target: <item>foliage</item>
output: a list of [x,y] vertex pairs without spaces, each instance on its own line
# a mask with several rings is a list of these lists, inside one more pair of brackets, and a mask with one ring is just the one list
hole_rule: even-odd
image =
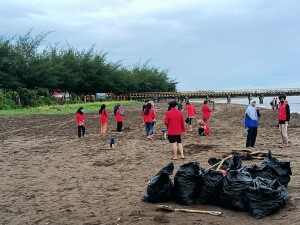
[[49,46],[44,46],[45,39],[52,32],[47,32],[41,33],[36,36],[32,36],[31,30],[24,35],[8,38],[10,37],[0,36],[0,89],[8,91],[13,91],[16,95],[9,101],[1,102],[1,106],[6,105],[15,104],[17,96],[21,97],[23,106],[35,106],[51,104],[52,100],[49,94],[53,89],[64,89],[77,95],[86,94],[93,94],[97,92],[106,93],[112,92],[117,94],[139,92],[170,91],[176,91],[176,82],[168,77],[168,71],[153,67],[148,65],[149,61],[143,65],[138,65],[128,68],[119,63],[108,62],[106,58],[106,53],[101,52],[95,50],[94,46],[86,50],[78,50],[69,46],[63,47],[59,45]]
[[57,105],[43,106],[31,108],[6,109],[0,110],[0,115],[19,114],[25,114],[23,115],[30,114],[64,114],[75,113],[78,108],[82,106],[84,107],[85,112],[89,113],[90,112],[97,112],[100,108],[101,104],[106,104],[106,109],[108,110],[112,110],[117,103],[120,103],[122,107],[123,106],[128,105],[143,104],[143,102],[139,101],[123,101],[119,102],[115,101],[110,101],[112,102],[104,102],[84,103],[86,104],[80,103],[71,104],[73,103],[67,103],[63,105]]

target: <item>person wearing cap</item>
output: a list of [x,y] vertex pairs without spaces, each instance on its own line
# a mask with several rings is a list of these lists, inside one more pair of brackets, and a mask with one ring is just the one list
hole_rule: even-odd
[[256,102],[253,98],[250,102],[250,103],[246,110],[245,115],[244,125],[247,132],[246,147],[247,148],[254,148],[256,140],[258,127],[258,118],[261,116],[259,111],[256,107]]
[[278,114],[279,128],[282,139],[282,142],[281,142],[279,147],[284,148],[284,147],[288,147],[288,136],[287,129],[290,118],[290,108],[288,103],[286,100],[286,96],[284,95],[280,95],[279,98],[280,102],[278,106]]

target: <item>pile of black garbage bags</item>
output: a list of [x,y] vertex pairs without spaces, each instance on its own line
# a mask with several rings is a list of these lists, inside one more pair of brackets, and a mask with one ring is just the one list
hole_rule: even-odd
[[[253,216],[258,219],[272,214],[284,207],[288,200],[289,196],[286,188],[290,180],[291,170],[289,162],[281,162],[272,156],[270,151],[268,155],[263,161],[260,166],[254,165],[242,167],[242,161],[237,155],[225,162],[221,168],[223,172],[212,170],[206,170],[200,167],[199,162],[190,162],[181,166],[175,175],[173,182],[169,176],[173,174],[174,166],[171,162],[155,175],[148,183],[146,192],[141,201],[158,203],[174,200],[180,204],[186,205],[197,204],[211,204],[238,211],[250,211]],[[217,159],[209,159],[210,164],[217,162]]]

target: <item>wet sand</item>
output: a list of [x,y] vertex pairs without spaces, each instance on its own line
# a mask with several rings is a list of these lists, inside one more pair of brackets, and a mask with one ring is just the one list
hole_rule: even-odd
[[[146,189],[147,181],[164,166],[171,161],[171,145],[165,140],[159,140],[162,136],[163,120],[167,107],[167,103],[160,103],[155,105],[158,116],[155,128],[155,136],[153,140],[145,140],[144,129],[140,127],[141,121],[141,106],[129,106],[123,107],[127,110],[124,123],[124,130],[123,134],[111,133],[117,128],[111,111],[109,111],[109,136],[100,136],[100,130],[97,112],[87,113],[87,126],[86,137],[78,139],[73,114],[65,115],[37,115],[7,116],[1,115],[0,134],[0,224],[22,225],[27,224],[80,224],[88,225],[105,224],[109,225],[118,224],[164,224],[193,225],[208,224],[212,225],[223,224],[292,224],[300,224],[300,185],[299,172],[300,120],[299,115],[293,114],[288,130],[291,143],[289,148],[280,149],[277,144],[280,140],[279,132],[276,126],[276,112],[266,109],[261,109],[262,116],[259,127],[256,147],[260,150],[271,150],[277,153],[285,153],[289,157],[279,159],[291,162],[293,174],[288,189],[291,198],[286,207],[274,215],[258,220],[254,219],[249,212],[237,212],[214,206],[193,205],[186,208],[223,211],[223,215],[218,217],[200,214],[175,213],[156,212],[156,204],[145,203],[140,200]],[[194,123],[194,131],[183,134],[183,144],[187,159],[174,161],[175,173],[184,162],[198,160],[203,168],[209,167],[207,160],[211,157],[220,157],[216,150],[244,149],[246,134],[243,125],[245,106],[217,104],[211,120],[211,136],[205,137],[198,136]],[[115,135],[116,141],[115,149],[109,149],[109,139],[110,135]],[[244,161],[244,165],[260,163],[259,160]],[[167,204],[174,207],[183,207],[173,202]],[[201,104],[196,104],[196,108],[199,113]],[[198,114],[197,119],[202,115]]]

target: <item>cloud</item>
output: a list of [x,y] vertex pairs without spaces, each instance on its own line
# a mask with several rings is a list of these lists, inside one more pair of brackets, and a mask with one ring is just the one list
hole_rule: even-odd
[[294,0],[228,0],[224,1],[214,0],[126,0],[104,0],[100,1],[94,0],[82,1],[78,0],[44,1],[25,0],[0,1],[1,34],[13,35],[26,33],[30,28],[34,28],[34,32],[38,33],[42,31],[55,30],[47,39],[51,43],[67,41],[70,45],[80,49],[87,48],[96,43],[96,48],[109,52],[108,59],[114,61],[122,61],[124,65],[133,65],[140,60],[144,62],[151,58],[150,63],[163,69],[170,68],[169,75],[179,81],[178,90],[229,89],[264,87],[290,87],[300,86],[299,71],[298,64],[300,47],[298,43],[300,32],[298,28],[299,19],[300,1]]

